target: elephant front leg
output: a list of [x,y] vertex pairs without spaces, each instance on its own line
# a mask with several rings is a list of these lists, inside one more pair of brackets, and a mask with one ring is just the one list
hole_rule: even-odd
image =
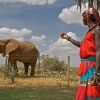
[[14,64],[15,76],[19,76],[18,72],[17,63]]
[[18,76],[19,74],[18,73],[17,62],[15,58],[15,56],[11,55],[10,54],[8,61],[9,59],[8,63],[9,61],[10,67],[13,67],[14,72],[14,76]]

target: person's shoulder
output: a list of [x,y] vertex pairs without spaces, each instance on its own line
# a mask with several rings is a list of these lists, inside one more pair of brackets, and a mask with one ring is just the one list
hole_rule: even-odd
[[100,26],[98,25],[93,29],[92,28],[91,33],[94,34],[98,34],[99,33],[100,35]]
[[100,26],[98,25],[93,29],[98,30],[100,30]]

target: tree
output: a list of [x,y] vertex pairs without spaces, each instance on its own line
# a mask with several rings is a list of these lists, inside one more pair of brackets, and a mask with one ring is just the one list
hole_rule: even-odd
[[100,8],[100,0],[75,0],[77,4],[78,8],[79,6],[81,11],[81,7],[83,3],[84,5],[87,1],[88,3],[88,7],[94,7],[98,9]]

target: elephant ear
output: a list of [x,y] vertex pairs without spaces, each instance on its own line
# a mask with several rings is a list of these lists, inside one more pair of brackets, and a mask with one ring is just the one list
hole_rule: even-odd
[[0,42],[0,46],[4,46],[4,43]]
[[5,54],[8,54],[13,51],[17,49],[19,45],[18,44],[16,41],[10,41],[12,42],[8,42],[8,44],[6,46]]

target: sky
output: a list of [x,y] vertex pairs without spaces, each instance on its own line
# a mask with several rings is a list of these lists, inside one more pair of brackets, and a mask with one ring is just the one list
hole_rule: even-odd
[[[60,33],[63,32],[67,33],[69,35],[73,38],[79,41],[81,41],[85,34],[87,30],[86,26],[83,25],[82,20],[82,15],[81,17],[82,11],[77,10],[77,6],[76,5],[75,0],[0,0],[0,39],[6,39],[13,38],[22,41],[30,41],[34,43],[37,47],[39,50],[41,55],[44,54],[49,55],[53,57],[59,57],[59,59],[64,60],[66,64],[67,62],[67,57],[70,56],[71,58],[71,66],[73,66],[78,67],[80,62],[79,53],[79,49],[80,48],[76,47],[69,42],[60,38]],[[1,55],[0,57],[0,63],[2,64],[4,61],[4,59]]]

